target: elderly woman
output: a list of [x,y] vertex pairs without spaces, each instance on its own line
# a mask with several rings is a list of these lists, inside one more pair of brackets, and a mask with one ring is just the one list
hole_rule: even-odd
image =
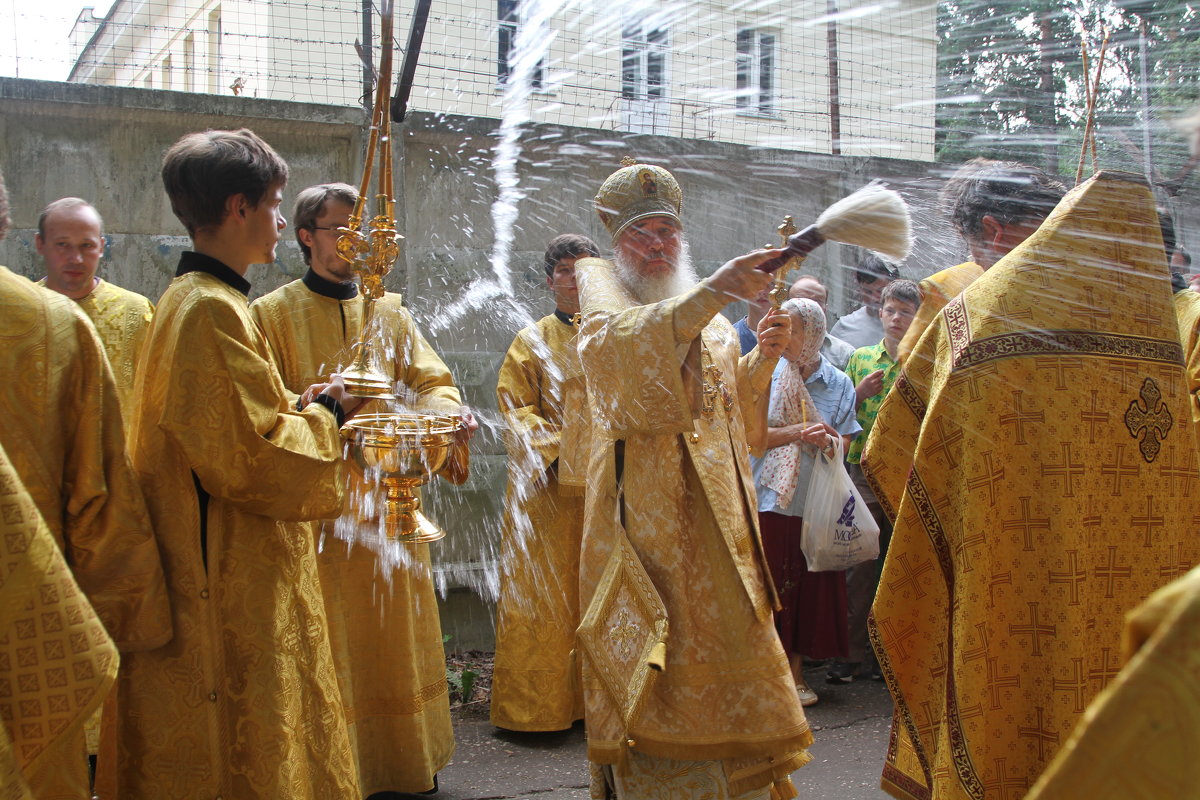
[[836,436],[842,437],[845,448],[861,429],[856,417],[855,385],[819,353],[825,334],[825,314],[812,299],[791,299],[782,305],[792,318],[791,336],[773,376],[768,417],[767,452],[753,463],[764,552],[783,607],[776,617],[777,630],[789,658],[800,701],[807,707],[819,700],[801,673],[803,657],[824,658],[844,655],[848,649],[846,588],[844,572],[809,572],[801,547],[801,528],[809,482],[818,450],[832,456]]

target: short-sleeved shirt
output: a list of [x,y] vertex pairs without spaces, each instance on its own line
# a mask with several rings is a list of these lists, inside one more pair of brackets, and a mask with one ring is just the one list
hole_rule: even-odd
[[746,355],[757,346],[757,340],[756,333],[750,329],[748,322],[748,317],[744,317],[733,324],[733,326],[738,335],[742,355]]
[[[805,382],[806,389],[824,420],[840,434],[847,436],[857,434],[862,429],[855,417],[855,397],[854,385],[847,376],[822,357],[821,365]],[[778,507],[778,493],[759,484],[763,458],[752,458],[752,470],[755,480],[758,497],[758,508],[760,512],[768,511],[791,516],[803,516],[808,486],[814,462],[814,452],[811,447],[801,446],[802,456],[799,463],[799,474],[791,502],[786,508]],[[791,365],[781,358],[772,379],[772,392],[782,372]]]
[[867,347],[881,340],[884,334],[883,325],[877,309],[873,314],[865,305],[851,313],[840,318],[834,325],[829,332],[833,335],[849,343],[856,348]]
[[876,345],[857,349],[850,358],[845,371],[852,383],[856,386],[868,375],[878,370],[883,370],[883,379],[881,391],[877,394],[863,400],[857,409],[857,419],[862,428],[862,434],[855,439],[847,453],[847,462],[854,464],[859,463],[874,421],[885,398],[895,381],[900,371],[900,364],[889,355],[882,341]]

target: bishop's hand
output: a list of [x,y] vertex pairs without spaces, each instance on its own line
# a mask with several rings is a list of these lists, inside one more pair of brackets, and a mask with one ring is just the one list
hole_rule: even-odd
[[770,358],[779,358],[788,344],[791,336],[792,316],[788,312],[778,309],[771,309],[759,322],[756,334],[758,338],[758,347],[763,356]]
[[739,300],[752,300],[771,287],[774,281],[773,276],[755,268],[760,264],[785,252],[779,249],[765,249],[753,252],[728,261],[717,270],[707,281],[712,289],[724,295],[730,303]]

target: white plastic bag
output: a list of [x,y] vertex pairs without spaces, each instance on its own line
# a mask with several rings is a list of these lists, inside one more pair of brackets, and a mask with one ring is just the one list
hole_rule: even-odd
[[843,462],[842,437],[835,438],[834,455],[831,460],[820,452],[815,458],[808,489],[803,517],[801,546],[810,572],[839,571],[879,557],[879,528],[848,474]]

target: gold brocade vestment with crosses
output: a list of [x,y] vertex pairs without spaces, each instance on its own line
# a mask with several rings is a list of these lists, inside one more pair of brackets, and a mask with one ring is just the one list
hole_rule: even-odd
[[0,683],[4,688],[0,703],[0,793],[8,800],[36,800],[86,792],[86,785],[67,789],[57,771],[73,767],[81,771],[83,724],[104,699],[117,674],[117,649],[77,585],[54,538],[5,453],[0,446]]
[[132,409],[132,396],[137,362],[153,313],[153,304],[141,295],[100,279],[91,293],[75,302],[93,323],[109,362],[117,388],[123,412],[127,418]]
[[[367,544],[346,542],[333,535],[332,524],[314,524],[313,535],[321,544],[317,555],[332,647],[363,794],[385,791],[418,792],[433,788],[435,774],[447,764],[454,751],[443,643],[428,544],[393,544],[409,560],[386,577],[378,574],[379,558]],[[298,394],[312,384],[326,382],[333,371],[350,363],[352,347],[361,331],[362,301],[358,295],[345,299],[320,294],[298,279],[256,300],[250,309],[270,344],[287,389]],[[375,319],[382,333],[377,352],[394,354],[389,368],[425,413],[458,414],[461,398],[447,367],[424,339],[397,294],[388,293],[375,304]],[[467,478],[462,456],[443,473],[458,484]],[[337,287],[311,273],[304,279],[327,291]],[[345,464],[348,478],[361,481],[361,471],[352,463]],[[385,410],[374,402],[359,413]],[[354,492],[347,491],[347,503],[354,502]]]
[[[172,628],[161,559],[145,501],[126,452],[125,432],[116,385],[96,331],[73,301],[0,267],[0,373],[14,378],[0,397],[0,442],[72,570],[73,576],[121,651],[156,648],[171,638]],[[64,746],[60,763],[42,771],[47,782],[39,786],[39,796],[86,795],[88,782],[83,731],[79,729],[76,754]]]
[[143,484],[165,563],[175,635],[165,647],[125,657],[118,684],[118,750],[114,764],[102,751],[96,784],[103,800],[183,800],[192,798],[322,800],[360,796],[333,662],[311,528],[305,521],[337,515],[344,501],[341,444],[334,415],[316,403],[298,412],[275,367],[268,344],[252,318],[242,289],[216,275],[237,273],[206,255],[183,253],[180,272],[161,297],[146,340],[130,426],[130,453]]
[[551,314],[517,333],[500,368],[497,387],[498,406],[505,415],[509,473],[502,544],[500,597],[497,606],[496,654],[491,697],[491,722],[500,728],[525,731],[563,731],[583,716],[582,689],[571,659],[579,617],[579,557],[583,526],[586,431],[590,425],[586,404],[586,390],[577,352],[575,326]]
[[863,464],[895,526],[869,627],[897,707],[882,785],[900,798],[1006,799],[1026,792],[1069,736],[1088,703],[1117,675],[1123,617],[1153,591],[1189,569],[1200,556],[1200,485],[1182,356],[1154,202],[1140,177],[1104,172],[1067,195],[1039,229],[948,304],[919,343],[877,417]]
[[[756,349],[742,359],[733,326],[718,314],[726,300],[703,284],[661,303],[640,306],[618,283],[608,261],[581,258],[576,265],[583,311],[579,348],[593,420],[580,581],[581,605],[586,609],[580,631],[590,761],[623,771],[633,750],[641,757],[720,762],[731,794],[767,787],[807,762],[811,735],[771,616],[777,602],[762,554],[746,441],[758,441],[774,362]],[[707,395],[711,412],[701,412]]]

